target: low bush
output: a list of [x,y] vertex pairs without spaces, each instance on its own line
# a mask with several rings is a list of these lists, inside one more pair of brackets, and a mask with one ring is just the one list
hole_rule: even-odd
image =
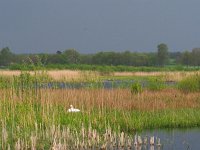
[[137,94],[142,92],[142,87],[141,83],[137,82],[136,82],[132,84],[131,87],[131,93],[133,94]]
[[178,89],[180,89],[182,91],[187,93],[188,92],[196,92],[200,91],[200,75],[196,74],[198,75],[194,75],[187,77],[179,82],[178,85]]
[[161,90],[165,88],[165,86],[164,82],[161,78],[157,77],[158,78],[152,78],[148,79],[147,83],[148,81],[147,85],[147,89],[154,91]]

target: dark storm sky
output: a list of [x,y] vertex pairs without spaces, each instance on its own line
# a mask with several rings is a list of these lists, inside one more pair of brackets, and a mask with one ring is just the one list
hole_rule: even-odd
[[135,51],[155,51],[158,44],[162,42],[167,44],[171,51],[175,51],[190,50],[195,47],[200,47],[200,0],[0,0],[0,48],[8,46],[14,53],[32,53],[45,52],[53,53],[58,50],[62,51],[69,48],[75,48],[81,53],[93,53],[99,51],[122,51],[126,50]]

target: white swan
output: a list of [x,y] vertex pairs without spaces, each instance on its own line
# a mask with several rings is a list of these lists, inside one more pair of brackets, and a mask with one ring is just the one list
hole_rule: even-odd
[[79,109],[75,109],[72,104],[71,106],[70,104],[70,109],[68,109],[68,112],[80,112],[80,110]]

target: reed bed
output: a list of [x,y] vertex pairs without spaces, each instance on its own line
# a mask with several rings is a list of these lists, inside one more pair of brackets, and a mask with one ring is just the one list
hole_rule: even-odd
[[[47,81],[45,74],[35,74],[34,78],[25,73],[18,76],[14,76],[11,80],[6,78],[1,79],[0,102],[0,129],[1,133],[0,144],[1,149],[90,149],[126,149],[134,147],[134,136],[143,129],[164,128],[191,127],[200,126],[200,92],[194,92],[185,94],[175,89],[165,89],[158,91],[150,91],[146,90],[141,93],[136,94],[132,94],[129,89],[96,89],[92,88],[84,89],[57,89],[56,87],[46,88],[41,88],[31,84],[36,83],[36,85]],[[79,113],[69,113],[68,110],[70,103],[81,110]]]
[[[102,75],[100,72],[96,71],[89,71],[71,70],[49,70],[45,72],[53,79],[59,81],[73,81],[96,80],[102,77]],[[192,71],[188,72],[180,71],[176,71],[170,72],[167,71],[163,72],[113,72],[110,77],[147,77],[151,76],[156,77],[160,77],[160,76],[164,77],[166,81],[179,81],[186,77],[197,74],[200,74],[200,71]],[[0,73],[1,76],[8,76],[12,77],[13,75],[18,76],[21,74],[21,71],[13,70],[14,71],[8,70],[1,70]],[[31,74],[34,75],[35,73],[35,71],[27,71]],[[109,76],[108,74],[104,75],[109,78]],[[41,71],[36,71],[39,72]]]
[[[31,75],[35,75],[35,73],[40,74],[44,74],[44,73],[54,80],[55,81],[85,81],[89,80],[90,81],[98,79],[100,76],[100,74],[98,72],[94,71],[88,71],[70,70],[48,70],[50,71],[42,70],[39,70],[35,71],[26,71],[28,73]],[[0,70],[0,76],[7,77],[20,76],[24,71],[14,70]]]
[[71,103],[72,104],[88,112],[92,111],[97,108],[104,108],[113,110],[114,109],[125,111],[136,111],[134,110],[143,111],[154,111],[166,109],[171,109],[194,108],[199,108],[200,104],[200,93],[198,92],[191,93],[185,94],[178,90],[174,89],[164,89],[160,91],[150,91],[146,90],[139,94],[132,94],[129,89],[45,89],[41,89],[41,101],[46,101],[60,105],[64,105],[67,109]]

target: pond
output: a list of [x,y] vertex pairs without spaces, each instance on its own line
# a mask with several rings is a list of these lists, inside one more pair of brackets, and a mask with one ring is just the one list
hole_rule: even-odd
[[[39,85],[35,85],[38,87],[45,88],[69,88],[73,89],[73,88],[77,89],[82,88],[103,88],[107,89],[116,88],[130,88],[131,85],[137,81],[131,80],[103,80],[105,81],[97,82],[55,82],[43,83]],[[178,83],[169,81],[162,83],[166,86],[176,86],[176,84]],[[145,81],[140,81],[141,85],[144,87],[146,87],[148,85],[148,81],[147,81],[143,80]]]
[[156,137],[160,138],[160,140],[162,145],[161,147],[155,146],[146,145],[148,146],[146,147],[143,145],[142,144],[141,150],[196,150],[200,149],[200,128],[192,128],[190,129],[170,129],[146,131],[143,131],[141,134],[142,137],[146,137],[144,136],[150,137],[154,136],[156,140]]

